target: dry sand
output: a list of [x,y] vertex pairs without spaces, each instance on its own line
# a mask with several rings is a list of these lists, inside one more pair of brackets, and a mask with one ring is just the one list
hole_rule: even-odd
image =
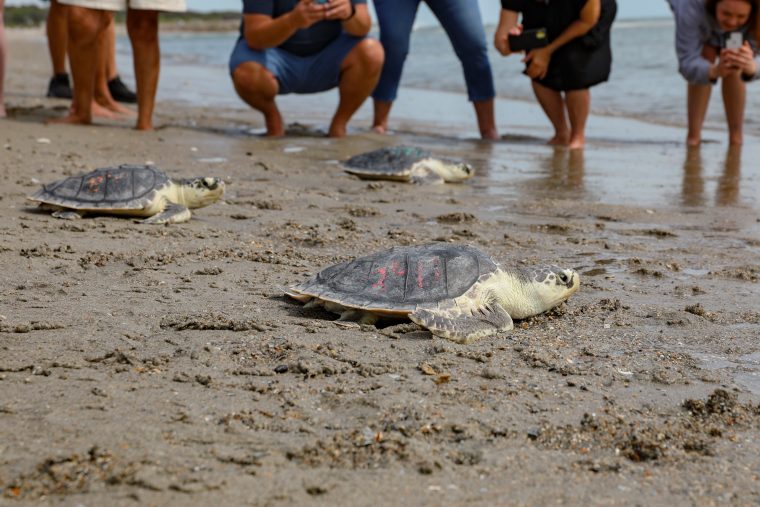
[[[702,163],[675,141],[683,132],[609,119],[650,142],[625,143],[596,134],[584,158],[541,146],[532,136],[494,145],[428,133],[382,137],[364,133],[336,142],[307,133],[273,141],[240,134],[240,125],[262,125],[256,114],[159,106],[164,129],[148,134],[131,131],[128,122],[90,127],[44,126],[43,119],[62,114],[67,103],[40,99],[49,72],[41,39],[11,31],[11,63],[8,89],[11,118],[0,122],[0,260],[0,504],[83,506],[186,505],[755,505],[760,502],[759,259],[758,165],[743,167],[719,146],[706,146]],[[517,323],[515,331],[465,346],[439,339],[411,324],[383,328],[337,325],[333,315],[284,300],[281,289],[328,265],[386,247],[436,240],[476,244],[504,263],[553,263],[575,267],[582,273],[582,288],[567,304],[548,314]],[[225,202],[195,212],[192,222],[172,227],[146,226],[108,216],[64,222],[37,211],[23,200],[43,182],[104,165],[150,161],[176,176],[220,175],[229,183]],[[470,184],[432,187],[362,182],[341,172],[333,162],[367,149],[404,142],[471,159],[481,172]],[[512,127],[541,121],[531,113],[508,118]],[[755,160],[756,138],[745,147],[745,160]]]

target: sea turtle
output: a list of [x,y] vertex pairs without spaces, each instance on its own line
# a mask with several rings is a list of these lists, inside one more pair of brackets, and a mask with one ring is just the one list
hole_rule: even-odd
[[191,216],[190,208],[199,208],[214,203],[223,196],[225,185],[221,179],[209,177],[173,180],[157,168],[147,165],[121,165],[117,167],[101,168],[88,173],[69,177],[46,185],[27,199],[39,202],[41,208],[53,211],[52,216],[69,220],[79,218],[88,213],[117,215],[144,218],[141,222],[155,224],[187,222]]
[[476,339],[513,328],[513,319],[522,319],[545,312],[563,302],[578,289],[580,280],[576,270],[554,266],[503,267],[496,263],[484,252],[472,246],[443,243],[434,243],[420,246],[396,247],[326,268],[318,274],[286,291],[288,296],[312,306],[322,306],[329,311],[341,314],[341,320],[358,320],[363,323],[375,323],[381,316],[406,317],[437,335],[461,343],[468,343]]
[[385,180],[430,184],[435,184],[447,182],[460,182],[475,175],[473,168],[467,163],[433,157],[431,153],[420,148],[405,146],[395,146],[383,148],[354,156],[343,162],[344,170],[362,179]]

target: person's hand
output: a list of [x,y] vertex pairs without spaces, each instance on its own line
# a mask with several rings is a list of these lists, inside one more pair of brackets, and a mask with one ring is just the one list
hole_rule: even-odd
[[309,27],[318,22],[326,19],[326,13],[329,7],[328,4],[319,4],[311,0],[300,0],[293,9],[290,14],[292,18],[294,26],[299,29],[304,29]]
[[518,25],[508,29],[505,27],[499,26],[494,35],[494,45],[496,50],[503,56],[509,56],[512,52],[511,48],[510,48],[508,39],[509,35],[520,35],[522,32],[522,25]]
[[545,47],[531,50],[522,61],[529,63],[526,74],[533,79],[543,79],[547,73],[552,54],[551,50]]
[[351,0],[330,0],[326,3],[327,9],[325,15],[325,19],[330,20],[338,20],[343,21],[350,17],[352,12],[352,7]]
[[735,50],[725,49],[721,51],[721,64],[725,61],[726,66],[740,71],[742,73],[749,76],[753,76],[758,72],[757,64],[754,58],[754,53],[749,43],[745,41],[743,45],[738,49]]
[[735,57],[736,50],[724,49],[720,51],[720,57],[717,65],[714,66],[714,72],[711,77],[714,79],[722,79],[733,75],[737,75],[741,73],[741,69],[736,64],[734,59]]

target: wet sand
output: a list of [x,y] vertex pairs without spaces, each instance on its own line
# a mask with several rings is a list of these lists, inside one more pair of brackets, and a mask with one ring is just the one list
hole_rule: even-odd
[[[44,46],[27,33],[12,32],[8,103],[12,118],[0,122],[0,236],[0,348],[0,505],[548,505],[752,505],[760,502],[760,358],[758,350],[760,275],[757,139],[749,139],[740,160],[722,144],[722,132],[698,152],[685,150],[680,130],[618,118],[593,117],[589,128],[590,142],[584,156],[540,144],[549,131],[535,105],[500,101],[499,117],[507,142],[485,143],[472,139],[468,106],[436,95],[414,105],[415,91],[398,103],[399,132],[387,137],[367,133],[366,106],[357,118],[355,136],[334,142],[313,134],[329,121],[310,98],[285,100],[286,117],[308,125],[283,140],[268,140],[247,133],[262,126],[258,115],[239,109],[214,110],[160,103],[158,133],[133,132],[130,122],[104,122],[96,127],[44,126],[44,119],[64,113],[67,102],[42,99],[48,72]],[[580,270],[582,287],[566,304],[548,314],[519,322],[513,332],[460,346],[411,325],[361,326],[333,322],[336,316],[283,299],[282,289],[331,264],[392,245],[448,241],[477,245],[505,264],[556,263]],[[229,184],[225,202],[196,211],[190,223],[169,227],[147,226],[108,216],[64,222],[37,211],[23,200],[42,183],[108,164],[150,162],[178,177],[217,175]],[[365,150],[400,143],[419,145],[444,155],[471,159],[479,174],[468,184],[429,187],[360,181],[340,171],[335,162]]]

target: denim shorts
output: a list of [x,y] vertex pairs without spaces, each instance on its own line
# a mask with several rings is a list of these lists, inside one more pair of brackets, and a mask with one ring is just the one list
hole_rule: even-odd
[[308,56],[299,56],[277,47],[260,50],[251,50],[243,36],[239,38],[230,57],[229,68],[231,75],[239,65],[248,62],[254,62],[260,64],[272,73],[279,83],[279,94],[299,93],[304,94],[324,91],[337,87],[339,83],[340,71],[343,62],[348,53],[365,37],[358,37],[343,33],[319,52]]

